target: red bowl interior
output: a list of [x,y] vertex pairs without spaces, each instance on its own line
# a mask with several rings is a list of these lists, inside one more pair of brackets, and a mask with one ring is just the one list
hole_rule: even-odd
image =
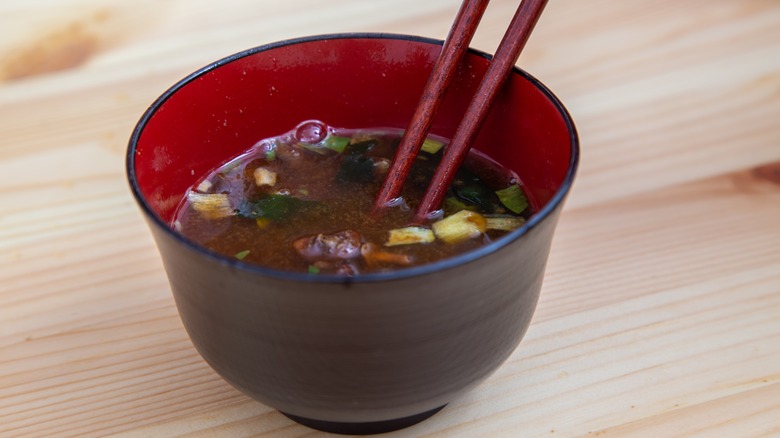
[[[147,112],[139,124],[131,141],[129,167],[131,182],[154,214],[168,223],[186,190],[202,175],[250,147],[262,138],[282,134],[305,119],[319,119],[332,126],[350,128],[387,127],[406,128],[441,46],[440,42],[411,37],[379,35],[347,35],[310,38],[269,45],[238,54],[209,66],[187,78],[166,92]],[[526,185],[538,208],[543,208],[563,186],[570,184],[576,160],[576,134],[569,116],[556,98],[537,81],[519,70],[514,70],[473,146],[517,173]],[[451,138],[489,62],[484,54],[469,52],[434,122],[431,133]]]

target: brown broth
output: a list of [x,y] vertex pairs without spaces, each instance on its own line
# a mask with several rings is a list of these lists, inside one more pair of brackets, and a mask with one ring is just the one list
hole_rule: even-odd
[[[421,152],[402,191],[402,202],[379,215],[372,215],[373,204],[402,133],[399,129],[336,129],[320,125],[327,132],[301,133],[303,122],[298,128],[281,136],[262,140],[251,149],[199,179],[189,192],[226,195],[233,213],[215,214],[196,210],[193,198],[185,197],[176,213],[173,227],[188,238],[221,254],[278,270],[328,274],[337,273],[346,275],[393,270],[430,263],[477,248],[507,232],[489,230],[476,237],[456,243],[446,243],[437,238],[434,242],[385,247],[389,230],[409,226],[418,203],[442,154]],[[362,256],[345,261],[305,259],[292,243],[304,236],[338,233],[345,230],[354,230],[360,233],[362,243],[373,243],[378,251],[407,257],[411,264],[392,262],[369,262]],[[473,151],[465,161],[453,185],[459,192],[479,186],[482,192],[498,190],[520,183],[517,175],[501,167],[484,155]],[[491,212],[502,216],[525,218],[530,214],[530,206],[518,215],[507,210],[493,193],[490,205],[496,208]],[[276,174],[275,184],[258,186],[253,175],[261,167]],[[350,143],[340,153],[325,146],[331,141],[342,142],[332,147],[336,150],[348,140],[338,137],[348,138]],[[459,209],[446,201],[443,214],[450,215]],[[475,208],[451,190],[448,197]],[[262,207],[247,208],[246,200],[261,201]],[[432,136],[431,140],[447,143],[445,139]],[[311,145],[301,142],[300,137],[310,141]],[[262,215],[260,219],[245,216],[252,215]],[[363,151],[368,142],[374,145]],[[432,220],[422,227],[430,228]],[[326,140],[317,142],[326,133]]]

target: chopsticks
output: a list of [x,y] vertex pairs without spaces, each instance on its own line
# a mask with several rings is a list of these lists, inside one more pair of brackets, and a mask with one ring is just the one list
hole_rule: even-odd
[[[498,93],[516,62],[548,0],[522,0],[492,60],[449,145],[445,149],[444,155],[431,180],[415,215],[414,222],[420,223],[427,219],[439,206],[458,168],[465,158],[484,121]],[[375,208],[380,209],[392,204],[399,196],[404,182],[432,123],[433,118],[457,64],[465,49],[459,44],[468,44],[488,1],[473,1],[465,0],[458,14],[416,110],[414,117],[401,141],[395,158],[377,198]],[[468,33],[460,34],[464,22],[473,23],[474,30],[467,26]],[[448,71],[450,76],[444,80],[437,79],[441,71]],[[457,41],[450,43],[452,36],[459,37]]]
[[402,187],[429,131],[434,117],[443,99],[445,93],[454,75],[456,68],[466,51],[490,0],[465,0],[461,6],[427,82],[410,123],[402,137],[390,168],[376,200],[375,209],[377,210],[392,204],[400,195]]

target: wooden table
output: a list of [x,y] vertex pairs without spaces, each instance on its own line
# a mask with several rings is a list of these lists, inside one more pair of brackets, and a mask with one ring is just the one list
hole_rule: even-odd
[[[550,86],[567,105],[578,124],[583,149],[581,171],[560,222],[538,311],[525,340],[510,359],[486,382],[427,421],[391,436],[725,436],[780,436],[780,3],[774,0],[555,0],[550,3],[519,64]],[[3,0],[0,4],[0,437],[48,436],[320,436],[245,396],[220,379],[195,352],[180,323],[157,252],[124,180],[124,154],[129,133],[145,108],[172,83],[208,62],[249,47],[296,36],[349,31],[382,31],[444,38],[459,3],[454,0],[290,0],[150,1]],[[492,53],[518,2],[493,0],[472,45]]]

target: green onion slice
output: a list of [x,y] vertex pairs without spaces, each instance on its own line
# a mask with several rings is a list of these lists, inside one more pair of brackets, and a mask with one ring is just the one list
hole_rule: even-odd
[[336,151],[338,153],[343,153],[345,149],[350,142],[352,138],[330,135],[323,141],[323,145],[329,149]]
[[504,189],[495,192],[502,204],[508,209],[516,214],[519,214],[525,210],[528,206],[528,201],[523,191],[517,183]]
[[434,154],[438,152],[442,148],[444,144],[439,141],[426,138],[421,146],[421,150],[430,154]]

